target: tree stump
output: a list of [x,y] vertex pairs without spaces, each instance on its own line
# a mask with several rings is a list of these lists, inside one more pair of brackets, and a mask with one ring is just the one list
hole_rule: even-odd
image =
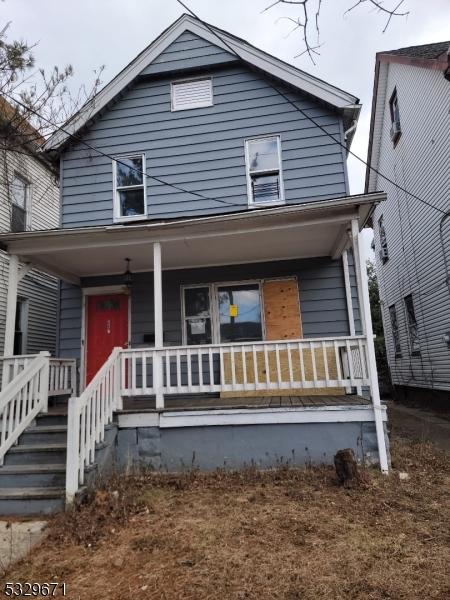
[[340,485],[344,485],[346,487],[354,483],[359,482],[359,473],[355,455],[352,449],[348,448],[347,449],[339,450],[334,457],[334,461],[336,472]]

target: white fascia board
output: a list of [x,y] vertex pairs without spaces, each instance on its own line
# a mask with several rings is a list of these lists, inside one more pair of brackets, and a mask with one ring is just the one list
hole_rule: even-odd
[[[289,226],[295,226],[291,217],[307,215],[321,217],[313,220],[305,220],[304,225],[317,225],[319,221],[336,221],[336,214],[332,209],[354,209],[352,215],[358,207],[367,206],[368,209],[375,204],[386,200],[386,194],[381,192],[372,194],[352,196],[295,205],[214,216],[185,219],[176,222],[172,221],[131,225],[116,225],[42,231],[33,231],[13,234],[9,233],[0,234],[0,241],[8,245],[9,252],[27,255],[27,253],[42,253],[66,249],[76,249],[79,245],[96,247],[122,243],[139,243],[140,238],[145,245],[153,241],[173,241],[187,236],[196,237],[210,237],[214,235],[223,236],[227,231],[231,233],[242,233],[244,225],[250,232],[260,228],[282,229],[284,224],[278,221],[277,217],[284,218]],[[296,225],[301,226],[302,222],[298,221]],[[349,218],[350,213],[342,217]]]
[[[374,411],[372,405],[359,405],[353,406],[343,405],[339,406],[268,408],[260,409],[237,409],[194,411],[168,411],[160,413],[160,428],[212,426],[241,425],[298,424],[303,423],[333,423],[356,422],[374,422]],[[387,420],[386,411],[383,410],[383,420]]]
[[[211,30],[196,19],[188,15],[183,15],[130,63],[68,122],[64,126],[65,131],[59,130],[48,139],[43,146],[44,151],[56,149],[70,136],[74,134],[108,104],[148,66],[180,35],[185,31],[189,31],[220,47],[226,51],[230,52],[228,45],[244,60],[258,68],[315,97],[341,110],[345,108],[354,108],[356,119],[359,112],[360,106],[356,97],[292,66],[218,29],[217,36],[211,32],[217,29],[210,25]],[[222,42],[221,37],[227,42]]]
[[[372,405],[334,405],[332,406],[296,407],[233,409],[187,410],[152,412],[134,412],[118,414],[118,428],[158,427],[162,429],[187,427],[253,425],[320,423],[374,422],[374,410]],[[387,422],[386,407],[382,406],[382,421]]]

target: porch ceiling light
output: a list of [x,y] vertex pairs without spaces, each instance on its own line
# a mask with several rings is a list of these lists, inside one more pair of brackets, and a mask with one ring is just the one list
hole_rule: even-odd
[[124,274],[124,284],[128,287],[126,288],[130,288],[132,284],[132,274],[130,270],[130,265],[131,259],[127,258],[123,259],[126,261],[127,265],[126,270]]

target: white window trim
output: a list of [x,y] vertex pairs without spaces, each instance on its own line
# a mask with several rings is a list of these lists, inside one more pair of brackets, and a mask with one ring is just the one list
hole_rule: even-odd
[[[11,182],[11,188],[15,177],[16,178],[20,178],[25,184],[27,189],[26,191],[25,206],[25,230],[28,231],[32,229],[32,208],[33,188],[32,184],[29,179],[20,173],[19,171],[15,170],[13,174],[13,178]],[[12,205],[18,206],[13,200],[12,193],[10,195]]]
[[218,288],[226,286],[235,286],[258,285],[260,296],[262,338],[263,342],[266,338],[264,302],[262,287],[265,279],[254,279],[250,280],[246,280],[217,282],[201,284],[192,284],[182,285],[180,289],[181,297],[182,333],[182,346],[188,346],[186,324],[187,319],[185,311],[185,302],[184,289],[208,288],[210,297],[210,313],[209,317],[211,321],[211,343],[215,345],[221,345],[226,343],[220,341],[220,322],[218,306]]
[[[179,80],[175,80],[171,82],[171,112],[177,112],[187,110],[191,110],[199,108],[205,108],[214,105],[214,94],[213,77],[209,75],[200,76],[188,78],[184,78]],[[174,88],[176,85],[188,83],[203,80],[209,80],[211,88],[211,102],[200,102],[194,105],[183,107],[176,108],[174,102]]]
[[[245,139],[244,143],[246,170],[247,188],[248,204],[249,208],[256,207],[285,205],[285,195],[282,164],[281,141],[281,134],[275,134],[273,135],[264,135]],[[280,192],[280,199],[275,201],[265,202],[255,202],[253,198],[251,182],[249,150],[249,143],[253,141],[274,139],[274,137],[277,141],[279,168]],[[255,173],[268,173],[273,172],[273,169],[259,170]]]
[[[124,154],[115,156],[112,162],[113,180],[113,218],[114,222],[130,222],[140,220],[144,220],[148,218],[147,213],[147,195],[146,172],[146,157],[145,153],[141,153],[137,152],[137,153]],[[118,188],[117,183],[117,160],[135,158],[140,156],[142,160],[143,181],[142,185],[127,186]],[[122,216],[120,212],[120,203],[118,190],[129,189],[140,189],[143,188],[144,194],[144,212],[142,215],[126,216]]]

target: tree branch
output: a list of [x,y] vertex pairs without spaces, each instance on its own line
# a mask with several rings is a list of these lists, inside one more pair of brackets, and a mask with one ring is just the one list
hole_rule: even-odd
[[[321,45],[319,42],[320,38],[320,19],[323,0],[275,0],[262,11],[262,13],[266,12],[278,6],[298,7],[298,9],[302,11],[302,15],[297,17],[283,17],[296,25],[290,33],[298,29],[302,31],[304,50],[295,56],[297,58],[307,53],[312,63],[315,64],[314,55],[320,54],[318,51]],[[385,32],[389,26],[393,17],[405,17],[409,15],[409,11],[400,12],[400,7],[404,4],[405,0],[401,0],[394,6],[390,8],[383,3],[383,0],[356,0],[356,2],[345,11],[344,15],[351,12],[361,5],[366,4],[370,5],[379,12],[387,15],[387,21],[382,31]],[[312,26],[310,15],[314,9],[315,2],[314,24],[317,41],[316,45],[311,44],[310,39]]]

